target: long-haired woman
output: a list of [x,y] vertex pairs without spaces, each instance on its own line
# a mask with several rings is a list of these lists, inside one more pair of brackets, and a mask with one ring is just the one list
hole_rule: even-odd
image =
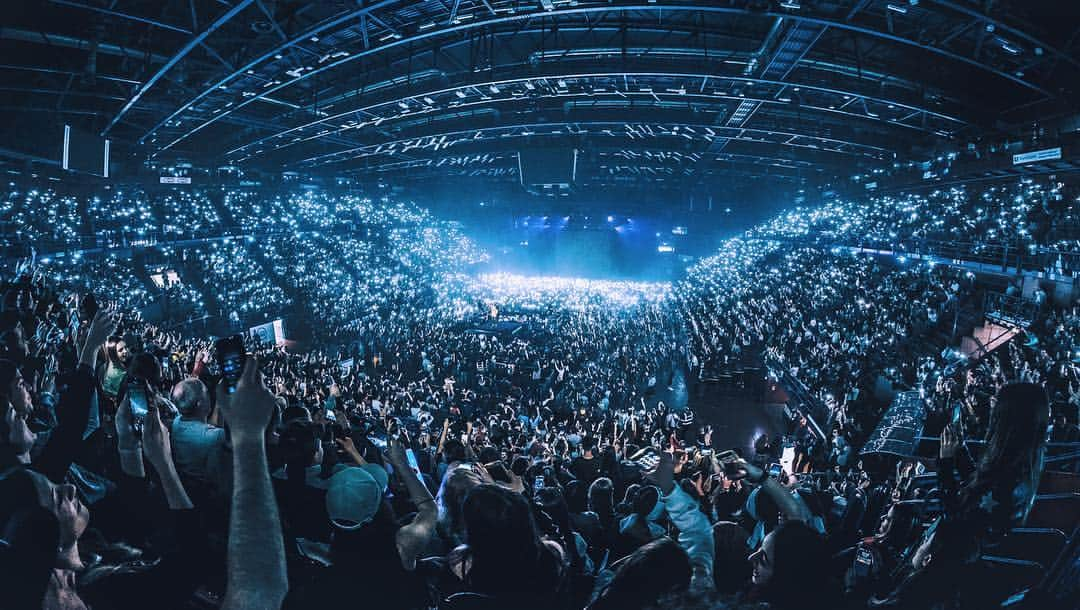
[[113,335],[108,338],[105,345],[106,361],[99,366],[98,376],[103,392],[110,398],[115,401],[127,372],[127,365],[130,358],[130,354],[125,342],[120,336]]
[[942,604],[954,604],[967,609],[997,606],[999,594],[985,578],[979,578],[977,561],[985,548],[992,545],[1011,529],[1023,525],[1032,506],[1042,471],[1050,412],[1047,394],[1041,386],[1033,383],[1013,383],[1003,387],[993,399],[985,448],[977,463],[963,449],[962,429],[956,424],[950,424],[942,431],[937,475],[945,512],[928,529],[910,555],[910,573],[887,600],[879,600],[881,604],[896,607],[927,608]]

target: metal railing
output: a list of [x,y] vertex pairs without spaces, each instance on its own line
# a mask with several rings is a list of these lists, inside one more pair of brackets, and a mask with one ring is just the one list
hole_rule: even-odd
[[[1070,464],[1080,465],[1080,442],[1049,442],[1045,444],[1046,451],[1044,463],[1047,470],[1058,470]],[[916,448],[916,455],[925,458],[935,456],[937,451],[936,447],[940,442],[940,437],[920,435],[915,438]],[[965,439],[964,443],[977,452],[981,451],[986,444],[986,440],[976,439]],[[923,447],[927,449],[933,448],[932,452],[920,451]]]
[[1035,301],[1001,293],[987,292],[984,303],[984,311],[987,319],[1010,326],[1025,328],[1029,327],[1038,316],[1039,306]]
[[796,409],[800,414],[806,417],[811,428],[821,440],[827,440],[827,436],[820,424],[824,422],[827,426],[831,415],[828,408],[822,401],[817,399],[803,383],[788,370],[784,369],[780,379],[782,385],[789,390],[798,402]]

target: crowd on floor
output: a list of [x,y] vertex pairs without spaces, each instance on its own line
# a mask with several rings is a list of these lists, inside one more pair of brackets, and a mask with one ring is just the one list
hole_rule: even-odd
[[[1027,330],[978,362],[963,363],[920,342],[981,291],[978,277],[959,268],[850,251],[821,225],[833,210],[799,210],[728,241],[674,285],[463,274],[464,265],[483,256],[458,230],[413,207],[310,194],[262,200],[240,193],[215,200],[200,222],[243,225],[249,235],[175,251],[206,275],[215,299],[256,312],[298,299],[320,314],[322,347],[298,353],[247,336],[240,365],[209,337],[141,319],[140,282],[123,256],[27,257],[6,274],[0,311],[0,597],[11,608],[287,607],[364,603],[386,608],[991,608],[1039,580],[1014,562],[1049,572],[1056,558],[1025,537],[1024,525],[1061,533],[1060,551],[1075,534],[1076,497],[1046,498],[1047,485],[1068,485],[1071,464],[1043,468],[1052,445],[1078,442],[1080,305],[1043,302]],[[697,386],[719,370],[751,360],[804,383],[829,409],[819,436],[798,413],[784,434],[759,438],[752,452],[714,446],[712,429],[662,400],[677,374]],[[926,455],[862,456],[857,450],[886,407],[872,394],[881,381],[922,394],[935,447]],[[129,230],[150,230],[148,217],[115,194],[99,200],[124,208]],[[73,233],[24,217],[30,239],[65,239]],[[1031,590],[1026,602],[1052,608],[1076,590]],[[86,213],[79,202],[37,193],[67,219]],[[351,215],[353,241],[325,237]],[[174,195],[172,205],[194,206],[188,195]],[[855,222],[846,237],[870,234]],[[791,246],[791,234],[814,237]]]

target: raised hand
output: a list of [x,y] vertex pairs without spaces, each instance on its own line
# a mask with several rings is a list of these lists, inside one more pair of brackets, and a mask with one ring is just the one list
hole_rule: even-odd
[[765,477],[765,472],[759,467],[741,458],[737,458],[727,463],[728,467],[724,470],[727,478],[733,481],[745,479],[754,482],[761,482]]
[[939,457],[945,459],[955,457],[957,451],[962,441],[962,435],[951,425],[946,425],[941,432],[939,452]]
[[123,400],[119,403],[115,417],[118,445],[121,450],[134,448],[138,444],[139,440],[137,433],[135,431],[134,418],[131,409],[129,397],[125,396]]
[[703,486],[703,473],[700,472],[695,474],[692,478],[692,480],[694,487],[697,492],[699,497],[704,497],[707,493]]
[[342,449],[348,453],[352,453],[355,449],[355,445],[351,437],[345,436],[336,439],[336,441],[342,448]]
[[171,467],[172,463],[170,434],[161,419],[160,412],[160,397],[155,395],[149,402],[143,428],[143,452],[147,459],[159,473]]
[[258,368],[257,356],[250,356],[246,360],[235,392],[230,395],[225,392],[224,384],[219,384],[217,404],[221,406],[221,411],[229,425],[231,437],[235,441],[244,441],[261,440],[275,408],[275,398],[265,386]]
[[400,468],[404,469],[408,469],[409,467],[404,445],[395,437],[388,437],[385,453],[388,460],[396,469]]
[[115,312],[105,309],[101,309],[95,315],[90,325],[80,356],[80,364],[85,364],[93,368],[96,363],[97,355],[109,336],[115,332],[118,321]]
[[344,436],[335,440],[341,447],[353,460],[357,464],[362,465],[367,463],[361,454],[356,448],[352,438],[348,436]]

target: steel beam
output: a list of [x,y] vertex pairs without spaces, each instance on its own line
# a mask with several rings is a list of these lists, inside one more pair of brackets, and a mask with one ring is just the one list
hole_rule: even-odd
[[1021,30],[1016,29],[1001,21],[979,12],[971,8],[949,0],[928,0],[933,3],[963,14],[986,24],[993,25],[996,33],[1004,32],[1010,36],[1021,40],[1034,47],[1041,47],[1046,54],[1064,61],[1080,69],[1080,62],[1077,58],[1054,47],[1032,36]]
[[[392,4],[398,0],[383,0],[347,13],[322,23],[316,24],[271,50],[253,59],[233,72],[222,78],[182,105],[175,111],[160,121],[140,138],[139,143],[143,142],[163,125],[171,121],[189,108],[226,84],[232,79],[272,57],[327,29],[335,27],[352,19],[359,18],[363,21],[368,13],[379,8]],[[178,140],[165,147],[172,147]],[[366,39],[366,26],[363,30]],[[266,92],[260,96],[271,92]]]
[[[521,13],[476,20],[416,34],[412,36],[387,42],[379,46],[359,52],[317,68],[258,94],[254,97],[273,93],[311,77],[351,62],[366,58],[372,54],[402,45],[409,45],[438,36],[515,21],[543,17],[557,17],[561,15],[584,15],[615,10],[626,11],[694,11],[723,14],[752,15],[775,18],[780,17],[800,23],[812,24],[845,30],[928,51],[956,61],[974,66],[1035,91],[1047,97],[1054,97],[1050,92],[1035,84],[975,59],[947,49],[927,45],[920,41],[836,19],[810,16],[804,14],[769,11],[756,13],[743,8],[712,6],[686,5],[633,4],[629,3],[565,8],[561,8],[554,11]],[[171,142],[160,150],[167,149],[220,119],[224,113],[219,113]],[[224,112],[235,112],[252,102],[255,98],[249,98]]]
[[[785,32],[757,74],[763,78],[784,82],[796,66],[825,32],[826,27],[812,25],[807,27],[797,22]],[[746,100],[740,103],[736,111],[729,116],[726,125],[730,127],[741,127],[751,119],[761,105],[760,101]],[[719,153],[726,147],[726,140],[718,140],[710,148],[710,152]],[[776,29],[774,28],[763,44],[763,48],[769,44]]]
[[[488,80],[437,89],[407,91],[400,95],[359,107],[355,107],[307,122],[246,143],[229,150],[225,155],[232,155],[250,148],[263,145],[276,138],[336,121],[346,120],[358,112],[371,116],[382,116],[376,111],[381,108],[394,108],[401,101],[412,99],[435,98],[448,95],[465,87],[485,89],[493,85],[506,88],[528,81],[535,81],[539,79],[570,79],[627,77],[637,79],[653,77],[667,77],[705,81],[767,84],[773,86],[792,86],[830,95],[850,97],[847,104],[857,100],[868,101],[884,106],[891,105],[908,111],[928,113],[938,119],[955,123],[959,126],[965,124],[960,119],[893,100],[873,97],[854,92],[798,83],[788,83],[757,78],[669,72],[665,73],[639,72],[600,72],[596,73],[530,73],[528,77]],[[702,98],[709,100],[719,99],[717,95],[690,92],[687,96],[676,96],[661,92],[666,97],[698,101]],[[873,120],[870,116],[848,111],[804,106],[816,111],[842,114]],[[777,100],[756,100],[752,97],[747,100],[783,104]],[[720,96],[720,98],[735,101],[743,101],[743,98]],[[449,110],[459,111],[473,104],[464,104]],[[493,100],[478,100],[477,104],[491,105]],[[896,126],[894,122],[880,120],[884,126]],[[611,93],[606,95],[625,97],[627,93]],[[516,97],[511,96],[502,101],[518,101]],[[906,128],[919,129],[915,126],[902,124]],[[330,131],[340,131],[335,125]]]
[[[546,123],[519,123],[424,134],[401,138],[397,140],[369,144],[318,155],[297,161],[292,167],[309,167],[377,154],[396,154],[412,148],[445,147],[452,146],[455,142],[484,139],[486,133],[501,132],[509,137],[539,137],[551,135],[572,135],[569,130],[575,122],[551,122]],[[852,146],[882,154],[889,154],[887,150],[869,145],[810,134],[802,134],[764,129],[744,128],[731,135],[708,135],[710,130],[731,128],[718,128],[712,125],[679,123],[661,123],[653,124],[636,121],[589,121],[588,136],[627,137],[633,139],[645,137],[681,137],[672,128],[693,128],[698,134],[693,140],[705,143],[717,138],[723,138],[773,146],[780,145],[816,150],[821,152],[853,156],[874,156],[864,152],[828,149],[816,145],[768,141],[754,136],[802,137],[839,146]],[[553,128],[566,129],[566,133],[543,133],[532,130]],[[496,134],[489,137],[503,139],[502,135]],[[333,157],[346,157],[339,160]],[[444,144],[437,144],[442,139]]]
[[101,133],[104,137],[142,97],[148,91],[170,70],[183,59],[195,48],[204,42],[208,36],[219,29],[242,11],[252,4],[255,0],[241,0],[219,17],[205,29],[189,41],[153,75],[139,89],[114,117]]
[[[18,87],[0,86],[0,91],[16,93],[23,93],[47,95],[81,97],[85,97],[101,99],[105,99],[113,101],[122,101],[126,98],[118,95],[114,95],[98,92],[73,92],[68,89],[62,90],[37,87]],[[77,75],[72,73],[68,78],[68,87]]]
[[[68,76],[77,76],[82,75],[82,72],[55,69],[47,67],[24,65],[0,64],[0,70],[28,71],[45,74],[52,74]],[[99,74],[94,75],[96,78],[129,85],[139,85],[140,81],[122,77]]]
[[69,0],[50,0],[51,3],[76,8],[87,10],[104,14],[135,22],[141,23],[155,27],[188,35],[192,34],[191,30],[156,20],[114,10],[108,8],[95,6]]
[[[90,40],[59,34],[5,27],[0,27],[0,39],[71,48],[85,51],[90,49],[95,43]],[[119,45],[108,42],[97,42],[96,47],[98,52],[133,60],[147,58],[156,63],[164,63],[169,59],[159,54],[125,48]]]

